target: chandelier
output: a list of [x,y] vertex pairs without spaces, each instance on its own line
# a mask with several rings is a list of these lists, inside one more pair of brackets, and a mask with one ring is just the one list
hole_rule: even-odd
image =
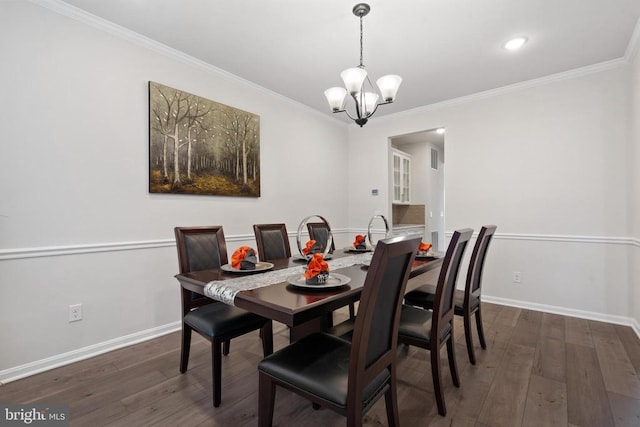
[[[368,76],[363,63],[363,17],[369,13],[370,5],[363,3],[359,3],[353,7],[353,14],[360,18],[360,66],[344,70],[340,75],[344,82],[345,87],[331,87],[324,92],[330,107],[334,113],[344,112],[361,127],[362,127],[375,112],[379,105],[391,104],[395,99],[397,92],[402,81],[401,77],[397,75],[388,75],[381,77],[376,81],[380,94],[376,93]],[[355,115],[350,114],[345,107],[345,100],[347,93],[352,97],[355,103]],[[378,102],[381,97],[382,102]]]

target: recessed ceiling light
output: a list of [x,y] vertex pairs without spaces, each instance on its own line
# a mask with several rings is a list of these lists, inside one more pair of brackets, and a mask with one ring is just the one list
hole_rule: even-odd
[[520,49],[527,42],[527,38],[525,37],[517,37],[512,39],[511,39],[504,43],[504,48],[508,50],[512,50],[512,51]]
[[445,128],[438,128],[437,130],[436,128],[436,133],[440,134],[444,134],[445,132]]

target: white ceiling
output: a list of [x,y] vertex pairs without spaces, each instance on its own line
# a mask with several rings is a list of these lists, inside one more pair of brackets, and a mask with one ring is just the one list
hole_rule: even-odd
[[[368,0],[372,10],[364,19],[364,62],[372,81],[385,74],[400,74],[404,79],[395,104],[380,107],[376,116],[402,111],[624,57],[640,15],[640,0]],[[357,1],[327,0],[65,0],[69,4],[185,53],[193,57],[330,115],[323,91],[328,87],[341,85],[339,74],[343,69],[359,65],[359,22],[351,11]],[[516,35],[526,35],[530,42],[519,52],[508,52],[501,47],[503,42]]]

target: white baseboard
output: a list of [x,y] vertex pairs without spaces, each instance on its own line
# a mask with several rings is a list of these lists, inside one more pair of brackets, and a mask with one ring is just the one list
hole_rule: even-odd
[[640,326],[636,320],[632,318],[614,315],[610,315],[599,313],[573,309],[568,308],[528,302],[497,297],[493,297],[482,294],[482,301],[490,303],[515,307],[556,314],[567,316],[599,321],[633,327],[632,328],[640,339]]
[[0,372],[0,384],[3,384],[69,364],[86,359],[121,348],[149,340],[180,330],[182,322],[178,321],[169,324],[142,331],[75,350],[5,370]]
[[635,332],[638,337],[640,337],[640,324],[634,319],[632,319],[632,323],[631,326],[632,328]]

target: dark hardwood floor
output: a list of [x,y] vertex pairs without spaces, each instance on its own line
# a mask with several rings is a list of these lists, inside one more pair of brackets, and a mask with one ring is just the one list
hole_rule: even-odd
[[[473,366],[468,361],[460,317],[456,319],[456,352],[461,381],[460,389],[453,388],[446,364],[446,351],[442,354],[448,416],[442,417],[437,414],[428,355],[423,349],[399,347],[399,395],[400,421],[402,426],[640,426],[640,341],[631,328],[627,327],[504,306],[483,303],[484,322],[488,348],[482,351],[475,336],[477,365]],[[179,374],[179,334],[175,333],[136,345],[0,386],[0,403],[65,403],[71,407],[71,426],[257,426],[257,365],[262,353],[260,341],[256,332],[232,341],[231,354],[223,360],[223,391],[221,407],[212,407],[210,353],[209,343],[194,334],[189,369],[185,375]],[[327,410],[314,411],[308,401],[279,388],[277,392],[274,426],[344,426],[345,419]],[[386,425],[384,398],[365,416],[365,426]],[[274,345],[277,350],[288,343],[288,331],[283,325],[274,324]],[[346,317],[346,310],[339,315]]]

